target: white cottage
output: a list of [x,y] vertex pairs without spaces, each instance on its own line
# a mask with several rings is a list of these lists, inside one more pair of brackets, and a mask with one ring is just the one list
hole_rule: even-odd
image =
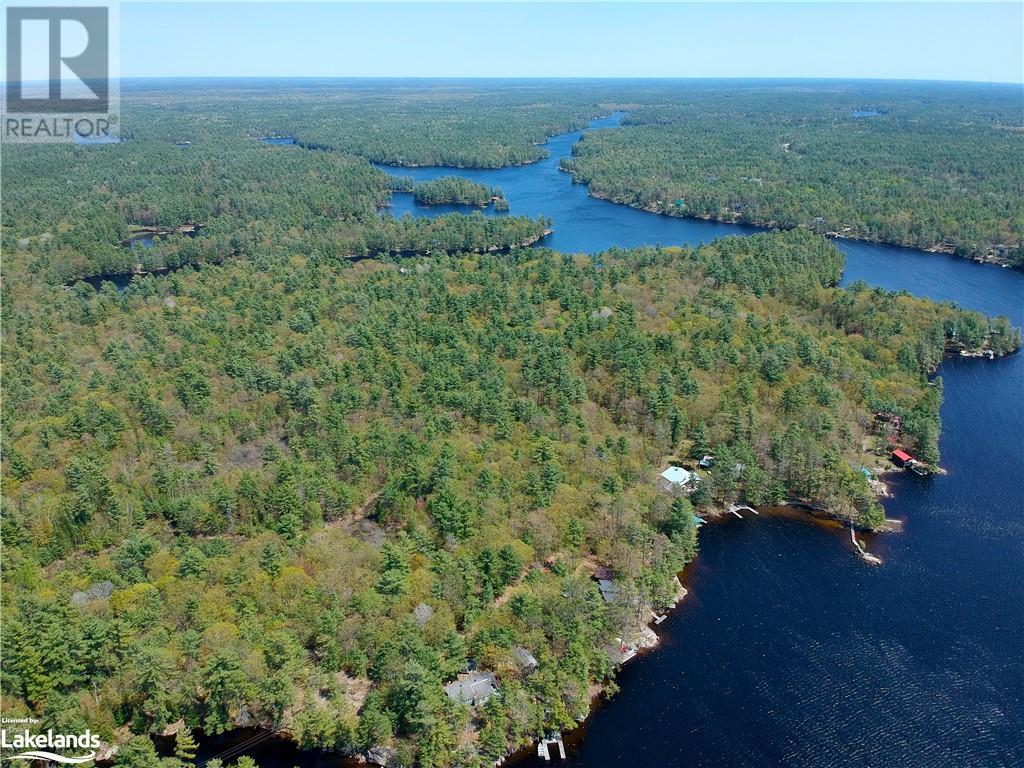
[[695,475],[684,468],[676,466],[670,466],[661,473],[662,483],[664,488],[671,491],[687,489],[692,483]]

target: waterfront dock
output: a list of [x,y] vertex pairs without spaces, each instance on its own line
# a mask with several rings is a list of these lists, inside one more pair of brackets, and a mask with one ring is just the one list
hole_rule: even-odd
[[750,506],[742,504],[734,504],[729,507],[728,511],[737,517],[743,519],[740,513],[742,511],[750,511],[756,515],[759,514],[756,509]]
[[552,752],[556,749],[560,760],[566,761],[566,754],[564,744],[560,733],[555,733],[551,739],[541,739],[538,744],[537,751],[538,757],[542,757],[546,761],[550,761]]

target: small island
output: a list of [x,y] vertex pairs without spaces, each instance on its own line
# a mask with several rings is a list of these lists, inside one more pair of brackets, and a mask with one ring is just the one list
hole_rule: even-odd
[[412,190],[415,201],[422,205],[449,204],[474,205],[483,208],[493,203],[496,210],[508,210],[508,204],[501,190],[483,185],[458,176],[445,176],[437,179],[416,184]]

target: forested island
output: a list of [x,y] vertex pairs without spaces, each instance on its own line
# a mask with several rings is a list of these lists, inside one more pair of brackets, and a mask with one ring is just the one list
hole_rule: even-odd
[[855,107],[846,89],[756,88],[688,93],[685,103],[644,107],[627,115],[620,130],[589,132],[562,165],[595,196],[665,214],[788,228],[803,226],[823,234],[909,246],[1019,266],[1024,262],[1021,239],[1024,228],[1024,141],[1021,134],[1020,87],[922,85],[911,94],[899,86],[878,87],[863,94],[872,108]]
[[[1021,334],[1006,320],[860,284],[838,289],[844,256],[812,227],[719,240],[699,248],[655,247],[581,255],[527,247],[558,223],[539,218],[450,214],[433,218],[392,217],[386,210],[392,190],[408,188],[367,161],[527,163],[544,136],[621,105],[641,116],[676,97],[681,84],[542,86],[501,93],[456,86],[409,98],[362,90],[297,92],[291,102],[271,99],[257,83],[189,95],[149,86],[126,87],[126,142],[110,146],[5,146],[3,337],[2,692],[5,716],[38,716],[55,729],[98,731],[122,768],[180,768],[196,751],[190,734],[217,734],[246,724],[280,732],[303,746],[426,766],[484,766],[552,731],[571,729],[589,711],[595,691],[615,691],[616,649],[635,642],[651,612],[669,608],[679,596],[678,572],[696,555],[695,516],[712,517],[733,504],[806,503],[862,530],[881,526],[885,517],[864,469],[886,466],[893,438],[928,467],[937,466],[942,382],[935,371],[946,353],[1014,352]],[[446,687],[472,669],[501,694],[467,702]],[[661,472],[687,465],[697,476],[686,492],[663,487]],[[577,157],[627,134],[633,127],[588,134]],[[151,735],[178,732],[176,756],[157,757]],[[253,137],[294,135],[323,146],[267,145]],[[125,289],[78,277],[133,274]],[[158,235],[151,248],[123,244],[142,230]],[[445,122],[455,100],[464,119]]]
[[474,205],[480,207],[485,207],[493,202],[497,204],[504,201],[504,196],[500,189],[493,189],[481,184],[456,176],[445,176],[440,178],[416,184],[413,189],[413,196],[417,202],[425,205],[446,204],[453,204]]

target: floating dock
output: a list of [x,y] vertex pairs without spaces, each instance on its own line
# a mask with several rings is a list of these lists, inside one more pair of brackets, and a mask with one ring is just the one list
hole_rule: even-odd
[[560,734],[555,734],[554,738],[546,739],[541,739],[538,744],[537,751],[538,757],[542,757],[546,761],[550,761],[552,752],[557,748],[557,752],[561,761],[566,761],[566,754],[564,744]]

